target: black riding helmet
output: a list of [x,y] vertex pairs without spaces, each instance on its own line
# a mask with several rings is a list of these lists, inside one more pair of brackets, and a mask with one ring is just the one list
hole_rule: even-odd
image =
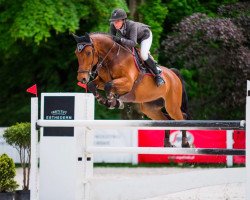
[[111,21],[126,19],[127,18],[127,14],[126,13],[123,9],[116,9],[112,12],[111,17],[109,20],[109,21],[113,22]]

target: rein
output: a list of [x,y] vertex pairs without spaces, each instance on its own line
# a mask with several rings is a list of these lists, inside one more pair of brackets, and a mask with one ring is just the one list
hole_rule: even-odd
[[[130,49],[123,46],[118,43],[114,42],[112,46],[108,51],[104,57],[105,58],[101,58],[99,55],[99,52],[95,49],[93,44],[92,39],[90,39],[91,41],[90,43],[86,44],[79,43],[78,45],[83,45],[78,48],[78,52],[81,52],[87,46],[91,46],[92,48],[92,61],[90,65],[90,70],[78,70],[77,73],[88,73],[91,78],[95,78],[96,73],[98,73],[98,72],[102,66],[104,66],[103,64],[106,59],[112,50],[115,46],[116,44],[118,45],[118,49],[116,55],[114,56],[118,56],[120,52],[121,48],[134,56],[134,54]],[[98,61],[94,66],[93,62],[94,63],[95,56],[94,58],[95,52],[95,51],[97,52],[98,60]],[[111,76],[109,68],[106,66],[108,72],[111,80],[112,80],[112,76]]]
[[[98,72],[100,68],[101,68],[104,61],[107,57],[108,55],[111,51],[115,45],[117,43],[114,42],[112,46],[104,57],[101,62],[97,64],[97,67],[95,71],[94,72],[94,73]],[[119,52],[120,47],[118,50]]]

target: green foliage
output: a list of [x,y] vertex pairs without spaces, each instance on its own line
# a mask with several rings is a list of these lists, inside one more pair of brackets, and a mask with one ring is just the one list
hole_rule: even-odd
[[1,95],[0,102],[0,125],[7,126],[19,122],[29,120],[30,112],[30,96],[24,91],[31,85],[37,82],[38,88],[38,92],[82,92],[82,89],[77,86],[76,73],[78,64],[74,52],[76,47],[74,39],[69,34],[70,31],[82,34],[86,32],[101,31],[108,31],[109,25],[108,20],[113,9],[121,7],[127,10],[126,4],[124,0],[116,0],[112,1],[106,0],[70,0],[64,1],[54,0],[37,0],[33,1],[29,0],[18,0],[12,1],[0,0],[0,29],[1,33],[0,38],[0,71],[1,69],[0,78]]
[[195,97],[199,90],[199,84],[197,82],[196,77],[198,77],[198,73],[197,70],[191,69],[182,68],[181,70],[180,68],[180,73],[181,73],[185,81],[187,92],[188,90],[188,96],[192,98]]
[[[12,2],[7,0],[2,0],[0,8],[0,20],[1,24],[0,29],[4,34],[0,36],[0,48],[8,49],[18,38],[29,43],[34,41],[37,44],[41,44],[42,41],[47,41],[52,36],[52,32],[56,32],[58,34],[68,32],[74,32],[80,28],[81,28],[81,21],[88,25],[88,30],[83,31],[103,31],[108,29],[108,19],[113,8],[117,7],[121,7],[127,10],[126,3],[122,0],[117,0],[113,1],[105,0],[101,1],[97,0],[29,0]],[[89,27],[90,24],[93,27]]]
[[12,26],[10,30],[13,38],[34,38],[35,42],[38,43],[42,40],[47,38],[51,36],[50,30],[54,29],[56,33],[61,33],[67,30],[71,32],[75,31],[78,27],[79,22],[79,18],[83,18],[87,16],[89,12],[87,6],[78,2],[71,1],[65,0],[61,1],[47,0],[43,1],[39,0],[26,0],[22,5],[22,10],[18,13]]
[[14,192],[16,188],[17,190],[18,185],[16,181],[14,179],[16,175],[15,165],[14,164],[13,159],[12,159],[6,154],[2,154],[0,157],[0,192]]
[[202,5],[208,10],[211,12],[212,12],[216,15],[217,15],[218,9],[218,7],[222,5],[233,4],[239,1],[240,0],[208,0],[210,1],[204,0],[199,0]]
[[6,129],[3,136],[7,143],[17,149],[30,149],[30,140],[31,134],[30,130],[31,126],[30,123],[26,122],[27,123],[18,123]]
[[248,57],[250,50],[245,46],[246,40],[243,33],[242,28],[236,26],[230,19],[216,18],[211,18],[204,14],[195,14],[186,18],[176,25],[174,34],[170,35],[163,42],[165,56],[170,66],[179,64],[187,69],[182,71],[188,83],[188,93],[191,97],[190,110],[193,111],[193,117],[197,119],[226,119],[244,118],[245,100],[245,89],[248,71],[249,71]]
[[6,129],[3,136],[7,143],[17,149],[18,153],[19,153],[21,165],[23,169],[23,189],[28,191],[29,187],[29,180],[30,166],[31,146],[30,142],[31,138],[31,124],[26,122],[27,123],[18,123]]
[[84,4],[88,5],[88,9],[90,10],[87,20],[82,20],[81,18],[80,30],[88,31],[93,32],[109,32],[109,21],[108,21],[111,15],[111,12],[116,8],[122,8],[126,11],[128,11],[128,9],[125,0],[112,0],[114,1],[106,0],[84,0]]
[[146,0],[145,3],[139,6],[138,11],[142,16],[142,18],[140,21],[150,26],[153,34],[153,43],[151,49],[152,53],[153,52],[158,48],[159,48],[159,43],[162,31],[163,31],[163,25],[162,27],[165,18],[168,12],[168,11],[165,5],[161,3],[161,0]]
[[180,21],[183,17],[188,16],[195,12],[206,12],[207,10],[202,6],[198,0],[170,0],[172,1],[168,1],[167,6],[169,10],[169,14],[167,17],[169,21],[174,24]]
[[217,16],[217,10],[220,5],[237,2],[237,0],[208,0],[210,1],[204,0],[163,0],[164,4],[165,2],[169,11],[165,21],[165,25],[164,26],[165,32],[169,32],[175,24],[180,22],[183,18],[191,15],[196,12],[208,14],[206,15],[211,16]]

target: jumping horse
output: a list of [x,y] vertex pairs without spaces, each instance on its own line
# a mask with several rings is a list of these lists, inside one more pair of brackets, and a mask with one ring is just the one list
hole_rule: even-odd
[[[161,75],[165,82],[165,84],[159,87],[155,84],[153,76],[144,73],[137,68],[134,58],[134,53],[130,50],[113,41],[112,36],[106,33],[87,33],[83,36],[79,36],[73,35],[77,43],[77,47],[75,51],[79,65],[77,79],[81,82],[88,85],[88,88],[93,94],[99,103],[104,105],[111,109],[115,108],[124,109],[124,102],[130,102],[139,104],[140,111],[153,120],[170,120],[168,119],[181,120],[188,119],[187,96],[183,79],[177,69],[169,69],[165,67],[161,67],[162,71]],[[169,140],[170,131],[165,131],[164,147],[168,147],[172,146]],[[189,147],[189,144],[187,140],[186,132],[182,130],[182,147]],[[104,90],[106,94],[106,97],[102,96],[98,90]],[[92,76],[94,79],[90,81]]]

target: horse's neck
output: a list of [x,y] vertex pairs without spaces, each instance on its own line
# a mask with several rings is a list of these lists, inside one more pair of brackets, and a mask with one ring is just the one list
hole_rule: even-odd
[[102,54],[102,56],[104,56],[112,46],[113,44],[113,42],[111,38],[105,35],[97,34],[93,35],[92,37],[94,44],[95,48],[97,48],[97,51],[100,53],[98,54]]
[[123,47],[119,47],[119,45],[115,43],[109,35],[98,34],[94,34],[92,37],[94,41],[94,46],[97,47],[97,50],[102,57],[109,53],[109,50],[111,50],[111,55],[114,54],[118,54],[120,51],[125,57],[130,55],[129,50],[127,50]]
[[[103,64],[107,63],[109,64],[105,67],[109,72],[115,70],[121,71],[122,70],[133,70],[135,74],[133,78],[135,79],[137,78],[139,73],[137,69],[133,60],[133,55],[129,50],[124,47],[122,47],[117,44],[109,37],[105,35],[95,35],[93,38],[94,42],[94,46],[98,47],[97,51],[98,51],[100,57],[104,60]],[[120,65],[121,62],[126,63],[125,65]],[[133,66],[127,66],[129,65],[135,65]],[[124,66],[124,69],[121,67]],[[114,61],[115,59],[115,62],[111,62]],[[119,57],[118,58],[118,59],[115,58]]]

